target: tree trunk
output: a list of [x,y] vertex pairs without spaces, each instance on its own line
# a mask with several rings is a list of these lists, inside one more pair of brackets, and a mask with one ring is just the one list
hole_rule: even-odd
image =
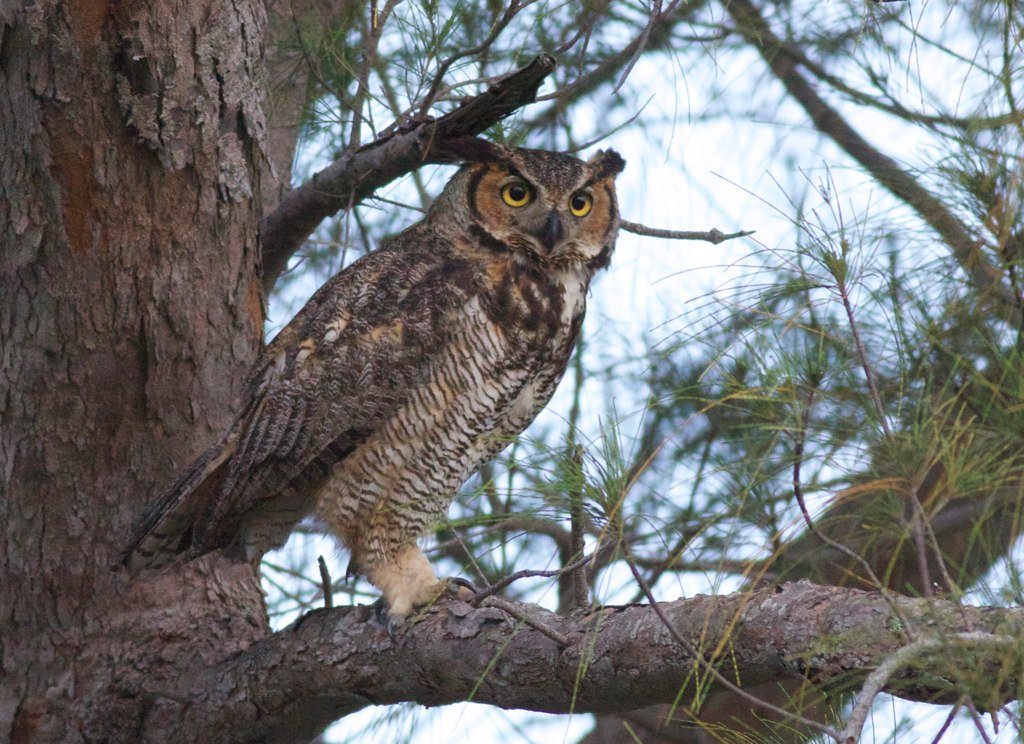
[[[138,740],[158,736],[160,682],[198,657],[218,660],[268,633],[255,570],[210,557],[200,563],[133,585],[119,567],[119,553],[141,508],[158,489],[229,421],[237,391],[261,342],[264,311],[258,271],[257,229],[266,160],[261,84],[263,4],[246,0],[148,3],[37,3],[0,11],[0,235],[0,370],[0,671],[0,741]],[[138,696],[137,685],[155,694]]]

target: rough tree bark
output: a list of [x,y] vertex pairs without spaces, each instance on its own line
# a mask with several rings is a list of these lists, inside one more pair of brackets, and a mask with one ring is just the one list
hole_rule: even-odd
[[[583,696],[555,690],[544,700],[505,676],[560,655],[560,679],[579,666],[568,645],[519,629],[497,610],[448,605],[395,644],[363,610],[339,610],[314,617],[298,629],[271,635],[255,570],[217,554],[132,582],[116,564],[131,526],[149,497],[210,441],[232,417],[235,397],[260,344],[264,317],[259,225],[279,193],[271,171],[287,174],[288,137],[272,142],[265,121],[264,41],[267,21],[261,0],[157,0],[147,3],[63,3],[45,1],[0,9],[0,380],[0,741],[180,741],[310,737],[333,718],[371,701],[447,702],[472,696],[500,705],[552,710],[619,710],[673,698],[694,661],[676,647],[648,607],[600,614],[611,631],[601,637],[613,675],[596,665]],[[848,589],[810,604],[804,587],[752,598],[703,599],[667,608],[681,633],[697,632],[714,618],[740,617],[755,599],[784,613],[811,612],[837,601],[838,617],[867,601]],[[782,626],[765,624],[770,639],[734,635],[736,676],[746,681],[821,671]],[[384,147],[408,146],[371,169],[367,183],[414,168],[437,130],[420,123],[388,140]],[[994,633],[998,619],[1018,628],[1017,616],[954,613],[939,603],[927,606],[952,629]],[[433,679],[438,648],[449,649],[443,659],[467,658],[464,677]],[[586,620],[543,617],[558,638],[585,635]],[[502,664],[483,688],[475,689],[498,647],[505,648]],[[505,113],[505,100],[469,127],[478,132]],[[941,688],[915,677],[909,696],[931,695]],[[309,226],[289,224],[278,220],[293,247]],[[858,657],[862,668],[901,641],[892,635],[881,650]],[[715,631],[720,641],[744,626],[726,624]],[[1002,697],[1018,695],[1008,683]],[[642,655],[652,645],[665,653]]]
[[[261,73],[264,14],[261,2],[167,2],[121,4],[44,2],[4,11],[0,19],[0,173],[2,234],[0,312],[2,498],[0,502],[0,626],[3,630],[0,735],[16,741],[74,741],[138,729],[139,699],[115,690],[125,666],[136,666],[159,679],[174,674],[186,656],[219,660],[267,633],[258,584],[247,568],[212,560],[172,605],[156,585],[129,588],[122,573],[111,569],[135,516],[153,492],[228,422],[239,386],[261,342],[264,309],[256,264],[261,182],[266,169]],[[122,638],[108,636],[112,617],[137,617],[135,631]]]

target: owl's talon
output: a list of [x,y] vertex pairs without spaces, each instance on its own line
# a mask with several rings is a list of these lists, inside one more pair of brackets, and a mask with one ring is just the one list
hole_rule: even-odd
[[463,589],[467,590],[473,595],[470,599],[471,602],[479,593],[479,589],[469,580],[460,576],[446,578],[447,589],[457,596],[460,593],[458,589]]
[[474,584],[469,580],[460,576],[448,577],[448,580],[451,583],[469,590],[475,594],[479,591]]
[[405,618],[401,616],[392,615],[388,614],[384,622],[384,627],[391,642],[397,644],[399,631],[403,630],[405,625]]
[[380,597],[371,605],[374,611],[374,617],[379,623],[384,624],[387,618],[387,607],[383,597]]
[[382,596],[373,603],[374,617],[377,622],[383,626],[389,638],[393,643],[397,643],[397,633],[405,623],[405,617],[401,615],[396,615],[389,612],[387,604]]

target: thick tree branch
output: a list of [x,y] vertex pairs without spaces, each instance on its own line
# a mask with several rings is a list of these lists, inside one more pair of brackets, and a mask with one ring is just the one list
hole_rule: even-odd
[[1002,281],[1001,273],[981,251],[982,243],[971,236],[968,228],[938,199],[893,160],[869,144],[843,117],[815,92],[814,88],[799,71],[796,56],[773,32],[764,18],[750,0],[727,0],[723,5],[733,18],[739,31],[759,52],[775,76],[809,116],[817,130],[831,139],[892,193],[913,209],[945,242],[977,291],[994,298],[993,309],[1003,318],[1016,326],[1021,323],[1021,310],[1012,294]]
[[347,152],[308,181],[284,195],[277,209],[262,220],[261,233],[264,289],[269,292],[290,258],[324,218],[360,202],[379,188],[426,163],[449,161],[440,148],[446,140],[478,134],[535,99],[540,83],[555,69],[555,59],[542,54],[519,70],[495,82],[485,92],[470,99],[438,120],[417,120],[395,123],[386,134],[359,149]]
[[[391,641],[369,607],[323,610],[189,680],[180,689],[161,693],[150,715],[179,717],[175,739],[190,740],[199,734],[225,741],[310,738],[331,721],[369,705],[411,701],[430,706],[470,700],[506,707],[551,712],[621,712],[645,704],[681,700],[687,709],[699,686],[705,694],[711,684],[649,606],[607,607],[565,618],[532,606],[522,606],[540,622],[569,641],[564,645],[493,607],[478,609],[458,600],[439,604]],[[1024,631],[1024,610],[965,607],[939,600],[896,598],[903,621],[879,594],[800,582],[721,597],[703,596],[659,605],[674,629],[746,688],[771,681],[810,680],[824,690],[846,691],[908,644],[907,638],[934,639],[970,632],[971,644],[948,643],[926,656],[910,658],[884,680],[872,678],[873,686],[910,700],[951,703],[972,692],[980,704],[995,706],[1018,697],[1016,654],[1007,651],[1008,639]],[[992,680],[1003,680],[994,694]]]

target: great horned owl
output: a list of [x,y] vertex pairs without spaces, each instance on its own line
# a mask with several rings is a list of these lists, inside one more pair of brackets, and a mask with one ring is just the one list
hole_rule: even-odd
[[423,219],[331,278],[263,351],[253,371],[242,413],[223,435],[155,499],[125,557],[132,568],[160,566],[175,558],[223,548],[252,560],[284,542],[296,522],[312,511],[350,551],[353,565],[381,590],[392,617],[405,615],[437,594],[440,582],[415,541],[443,516],[457,489],[476,470],[526,428],[550,398],[564,372],[583,319],[587,291],[594,273],[609,263],[619,225],[614,179],[625,163],[615,151],[600,151],[587,162],[568,155],[529,149],[512,149],[477,140],[460,155],[466,162],[452,178]]

